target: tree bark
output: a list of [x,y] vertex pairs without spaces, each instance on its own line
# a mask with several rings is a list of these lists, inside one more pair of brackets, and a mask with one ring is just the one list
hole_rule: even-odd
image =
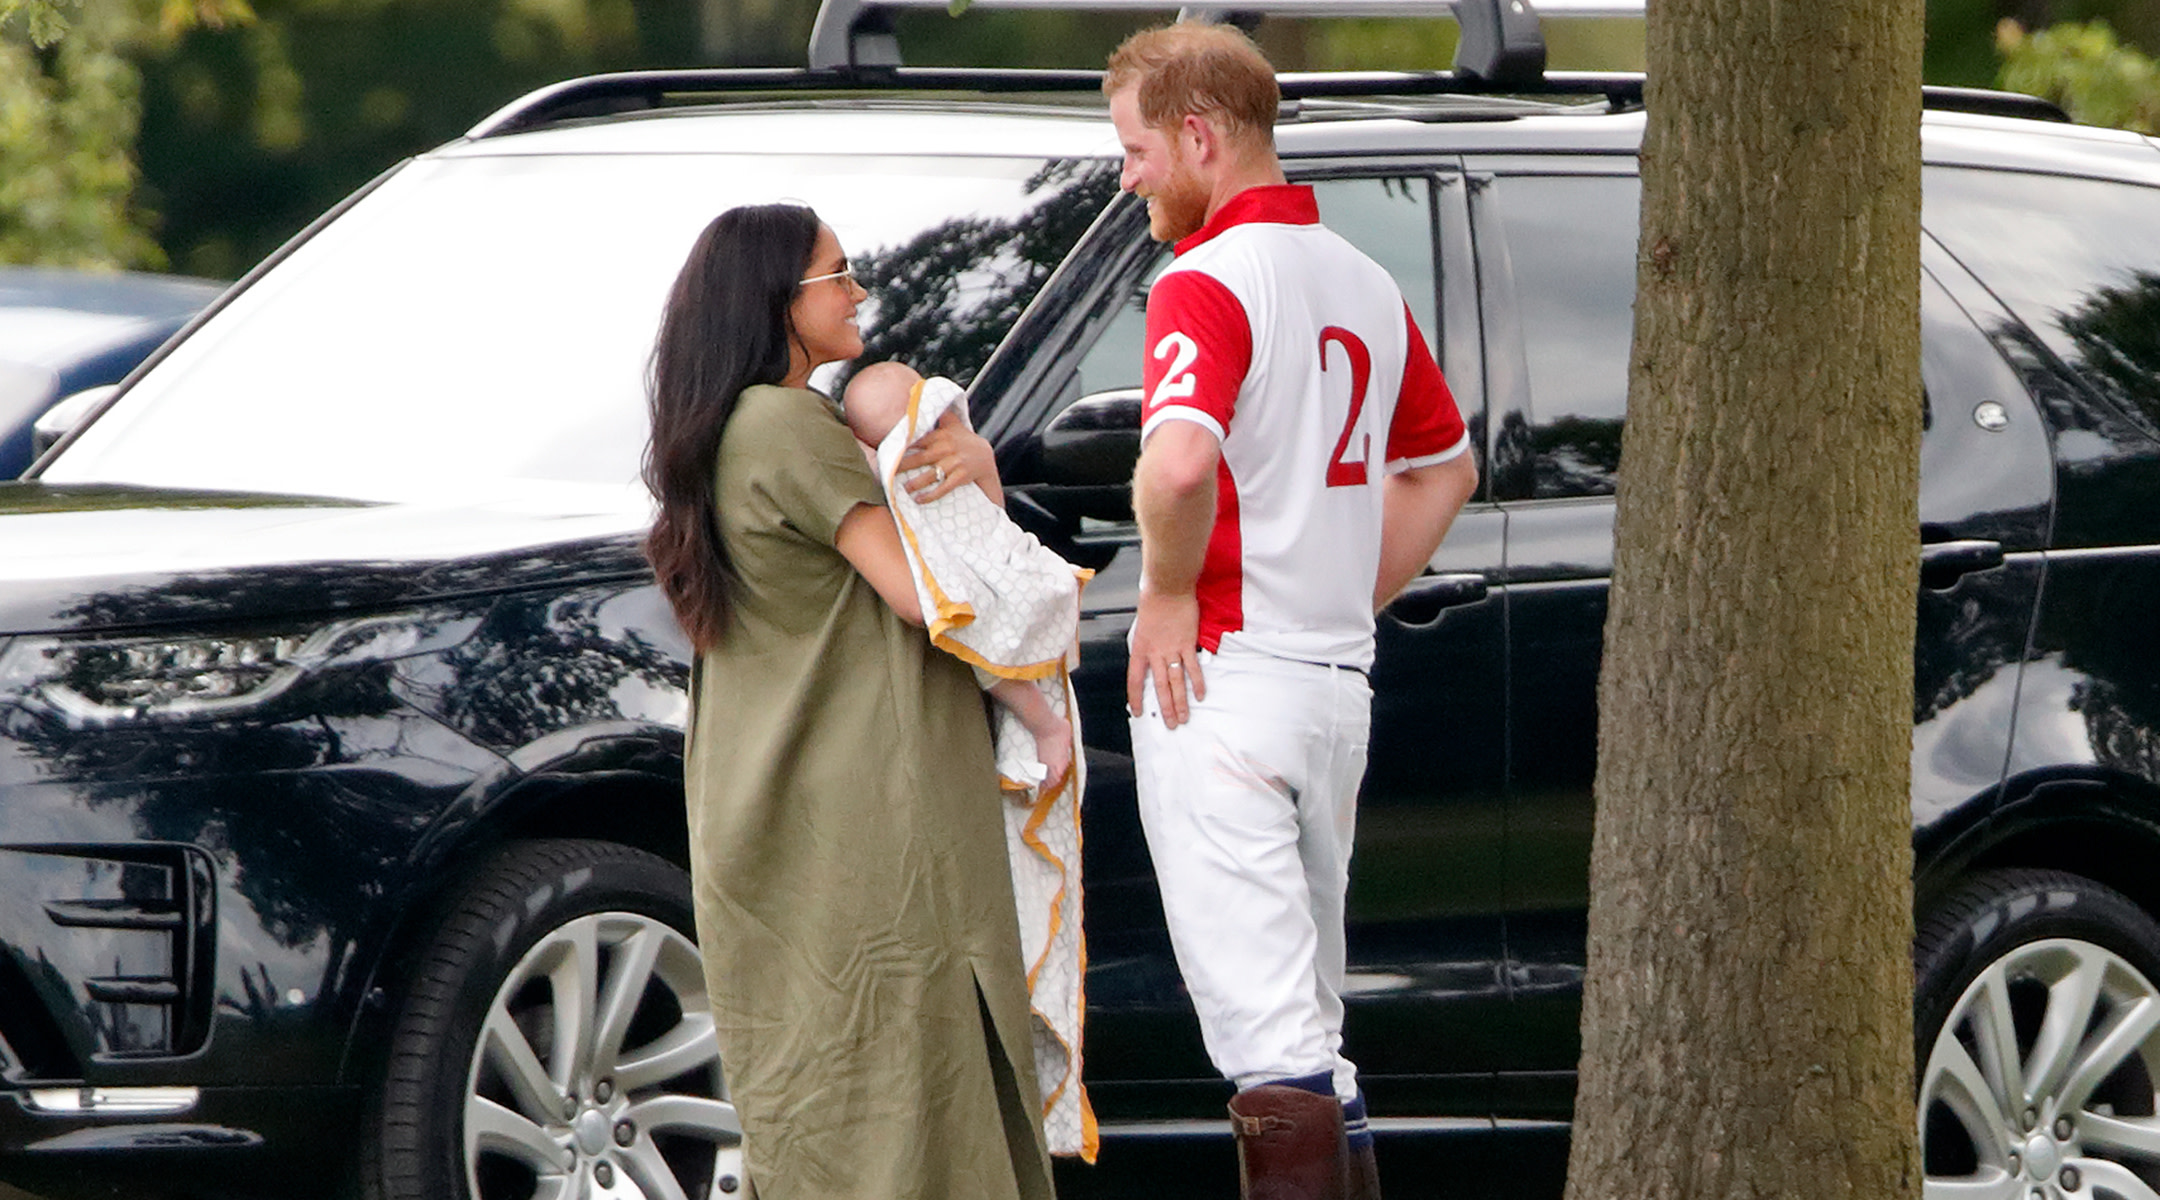
[[1663,0],[1651,6],[1636,323],[1603,671],[1582,1062],[1567,1193],[1570,1199],[1918,1196],[1920,1177],[1913,1103],[1909,784],[1919,436],[1919,119],[1922,6],[1919,0]]

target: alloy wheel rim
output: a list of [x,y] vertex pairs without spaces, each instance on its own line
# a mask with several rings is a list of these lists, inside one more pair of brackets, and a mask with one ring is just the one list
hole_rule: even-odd
[[1958,998],[1928,1054],[1918,1101],[1928,1200],[2160,1200],[2160,1129],[2155,1082],[2160,1076],[2160,989],[2121,957],[2091,942],[2060,938],[2028,942],[1988,965]]
[[699,955],[691,941],[665,922],[639,913],[609,912],[576,918],[546,935],[519,960],[491,1001],[467,1074],[462,1129],[462,1159],[468,1193],[475,1200],[732,1200],[745,1194],[740,1119],[726,1095]]

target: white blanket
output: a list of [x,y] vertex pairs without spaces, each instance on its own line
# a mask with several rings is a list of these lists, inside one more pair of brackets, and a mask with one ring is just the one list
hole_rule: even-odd
[[967,420],[963,390],[946,378],[930,378],[916,388],[907,415],[877,447],[878,472],[899,529],[933,643],[977,667],[978,676],[1033,680],[1055,711],[1074,725],[1074,763],[1061,785],[1044,793],[1033,737],[1014,715],[995,705],[998,769],[1012,802],[1004,806],[1008,845],[1031,995],[1036,1071],[1041,1088],[1045,1130],[1051,1152],[1095,1161],[1098,1129],[1081,1080],[1085,953],[1082,926],[1080,797],[1085,789],[1078,714],[1069,674],[1077,633],[1080,587],[1093,573],[1070,565],[1019,527],[977,487],[965,486],[926,505],[916,503],[896,467],[907,448],[950,410]]

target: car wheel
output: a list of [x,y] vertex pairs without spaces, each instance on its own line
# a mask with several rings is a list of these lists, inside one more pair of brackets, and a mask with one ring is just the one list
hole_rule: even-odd
[[511,844],[482,865],[452,898],[405,994],[363,1158],[363,1192],[373,1200],[569,1200],[580,1197],[704,1200],[746,1195],[739,1120],[727,1097],[693,929],[688,876],[671,864],[640,851],[601,841],[533,841]]
[[1975,876],[1924,920],[1915,943],[1918,1104],[1927,1200],[1970,1197],[2009,1200],[2160,1200],[2160,1118],[2155,1115],[2160,1067],[2160,927],[2128,898],[2088,879],[2051,871],[2005,870]]

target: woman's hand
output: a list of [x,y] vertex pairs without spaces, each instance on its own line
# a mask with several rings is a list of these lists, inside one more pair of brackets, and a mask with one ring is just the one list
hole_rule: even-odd
[[919,504],[933,501],[968,483],[975,483],[993,503],[1003,506],[1003,494],[991,445],[983,438],[956,422],[939,423],[917,440],[897,465],[899,472],[922,471],[907,481],[912,496]]

